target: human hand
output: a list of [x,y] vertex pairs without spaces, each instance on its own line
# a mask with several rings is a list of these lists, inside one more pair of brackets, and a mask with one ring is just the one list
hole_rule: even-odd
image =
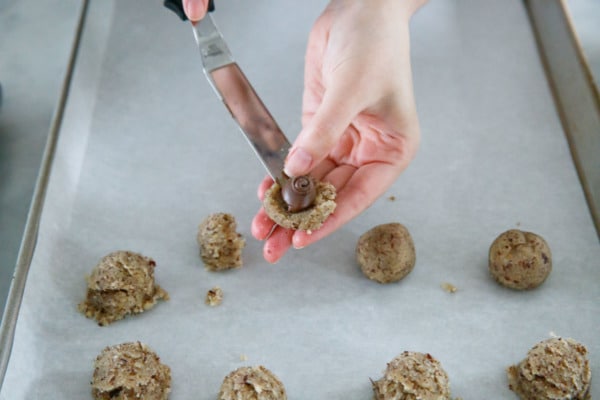
[[183,7],[186,15],[189,20],[193,22],[196,22],[202,19],[206,15],[208,6],[209,0],[183,0]]
[[[302,122],[303,128],[292,147],[286,161],[285,171],[288,176],[298,176],[310,173],[316,179],[331,182],[337,189],[337,208],[320,229],[312,232],[296,231],[275,226],[262,207],[252,221],[252,235],[259,240],[265,240],[263,255],[268,262],[277,262],[290,247],[302,248],[327,236],[370,206],[397,178],[413,158],[418,147],[420,134],[413,92],[409,44],[409,18],[425,0],[380,0],[374,1],[332,0],[315,24],[309,37],[306,59]],[[273,181],[267,177],[258,188],[258,195],[261,200]]]

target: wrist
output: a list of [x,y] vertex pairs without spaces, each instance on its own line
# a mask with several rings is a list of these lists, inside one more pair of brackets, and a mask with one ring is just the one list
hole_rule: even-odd
[[428,0],[394,0],[394,2],[399,4],[402,9],[403,14],[408,21],[415,12],[428,2]]
[[428,1],[429,0],[409,0],[409,3],[411,3],[412,9],[412,13],[416,12],[418,9],[425,5]]

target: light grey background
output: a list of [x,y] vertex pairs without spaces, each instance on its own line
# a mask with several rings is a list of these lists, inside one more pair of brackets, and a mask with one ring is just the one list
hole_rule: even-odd
[[[222,377],[246,355],[250,364],[265,363],[287,384],[290,399],[370,398],[368,377],[378,378],[387,361],[404,349],[432,352],[449,372],[454,396],[466,398],[514,398],[507,388],[502,368],[519,360],[534,343],[554,333],[577,338],[590,347],[595,382],[600,368],[598,333],[598,244],[548,90],[522,6],[519,2],[433,2],[414,19],[412,40],[416,91],[424,138],[418,157],[389,193],[398,199],[391,203],[384,198],[341,231],[309,250],[292,252],[277,266],[267,266],[260,256],[260,245],[250,238],[242,270],[217,276],[201,269],[193,237],[198,221],[209,212],[229,210],[238,216],[241,232],[249,238],[249,220],[256,207],[254,188],[264,173],[201,75],[191,33],[171,15],[151,9],[146,2],[118,2],[122,15],[113,19],[112,2],[97,2],[75,86],[63,129],[39,244],[25,298],[13,357],[0,400],[43,399],[49,391],[62,398],[87,398],[92,360],[104,345],[137,338],[150,344],[173,369],[174,385],[173,399],[214,398]],[[286,132],[293,137],[298,129],[304,39],[318,9],[294,8],[295,24],[275,18],[291,6],[259,3],[253,15],[235,18],[242,1],[231,1],[221,7],[217,19],[246,73]],[[101,329],[74,311],[84,293],[83,277],[101,256],[118,247],[131,248],[156,258],[158,280],[173,296],[150,313]],[[485,268],[486,250],[497,233],[514,226],[542,233],[552,246],[556,270],[540,290],[523,294],[502,289],[490,281]],[[418,265],[403,283],[384,287],[364,280],[354,264],[352,253],[357,236],[375,224],[397,219],[409,227],[417,245]],[[225,304],[213,310],[202,305],[203,294],[216,283],[225,289]],[[460,290],[452,296],[439,288],[442,282],[454,283]],[[192,127],[188,121],[200,110],[206,110],[204,121]],[[234,178],[238,188],[220,183]]]
[[[433,2],[414,18],[412,46],[416,93],[424,137],[418,157],[389,192],[397,201],[382,199],[350,224],[308,250],[290,252],[276,267],[262,261],[259,243],[250,238],[249,222],[258,205],[253,195],[264,172],[201,74],[190,30],[173,16],[142,1],[94,2],[63,126],[38,243],[22,307],[13,355],[0,400],[43,398],[49,391],[64,399],[88,397],[92,360],[105,345],[139,339],[149,344],[173,370],[173,399],[214,398],[223,375],[243,364],[263,364],[273,370],[287,386],[290,399],[370,399],[369,377],[378,378],[387,361],[403,350],[428,351],[441,361],[450,376],[454,396],[466,398],[511,398],[503,368],[521,359],[532,345],[554,333],[578,339],[589,347],[595,382],[600,369],[598,264],[600,249],[539,60],[523,5],[519,2],[493,1]],[[305,38],[322,2],[313,5],[255,2],[252,14],[239,14],[246,2],[230,0],[221,6],[216,17],[240,64],[284,130],[293,138],[298,130]],[[103,255],[118,248],[134,249],[157,259],[157,279],[173,297],[146,314],[101,329],[75,311],[85,292],[83,277]],[[486,267],[487,248],[498,233],[515,226],[542,234],[552,246],[555,268],[549,280],[536,291],[521,293],[501,288],[489,279]],[[382,286],[364,279],[354,262],[353,251],[358,236],[373,225],[393,220],[404,223],[414,235],[418,261],[414,271],[400,284]],[[242,270],[221,274],[209,273],[201,267],[194,238],[197,224],[208,212],[230,211],[238,218],[240,231],[249,239]],[[205,291],[217,284],[225,290],[224,304],[215,310],[202,305]],[[460,289],[451,295],[439,286],[448,281]],[[292,12],[293,20],[279,18]]]
[[600,1],[596,0],[567,0],[567,4],[579,39],[597,86],[600,85]]

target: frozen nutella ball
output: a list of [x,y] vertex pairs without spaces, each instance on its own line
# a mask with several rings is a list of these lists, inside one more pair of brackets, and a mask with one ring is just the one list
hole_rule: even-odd
[[287,206],[287,212],[296,213],[307,209],[314,205],[317,192],[317,182],[309,175],[302,176],[290,178],[286,180],[284,185],[281,189],[282,198]]
[[372,385],[374,393],[373,400],[449,400],[450,396],[449,381],[446,373],[439,362],[428,353],[424,353],[405,351],[394,359],[388,364],[383,377],[377,381],[372,381]]
[[235,370],[225,377],[219,392],[218,400],[283,400],[287,399],[285,389],[281,381],[269,370],[261,365],[254,367],[242,367]]
[[95,400],[128,400],[133,399],[156,400],[168,400],[171,384],[171,372],[169,367],[161,363],[159,357],[150,348],[139,342],[125,343],[105,348],[95,360],[92,383],[92,395]]
[[522,400],[586,400],[591,399],[590,388],[591,372],[587,355],[587,349],[581,344],[572,339],[558,338],[551,338],[538,343],[528,352],[526,357],[517,365],[512,366],[507,369],[509,388],[515,392]]
[[201,222],[197,235],[197,239],[200,249],[200,255],[202,260],[208,269],[214,271],[218,271],[241,267],[242,265],[242,251],[245,245],[245,240],[242,235],[236,232],[237,225],[235,219],[231,214],[225,213],[216,213],[210,215]]
[[552,270],[552,257],[547,242],[541,237],[534,233],[511,229],[498,236],[492,244],[489,251],[489,269],[492,276],[501,285],[514,289],[522,290],[535,288],[543,283]]
[[86,299],[77,307],[87,318],[93,318],[102,326],[109,324],[130,314],[140,313],[151,308],[161,299],[168,300],[168,293],[155,283],[154,273],[155,261],[140,254],[128,251],[116,251],[102,258],[99,264],[95,266],[87,280],[88,285]]
[[388,283],[399,281],[412,271],[416,261],[416,256],[414,244],[411,236],[408,230],[402,224],[396,223],[389,223],[376,226],[365,233],[359,238],[355,251],[357,261],[363,273],[370,279],[382,283]]
[[[287,180],[282,195],[282,188],[276,181],[266,192],[263,201],[263,205],[266,213],[277,224],[285,228],[297,230],[312,231],[319,229],[323,223],[334,211],[336,207],[335,199],[337,194],[335,188],[331,183],[310,181],[313,178],[301,177],[308,180],[292,178]],[[306,203],[302,200],[313,198],[314,193],[314,201]]]

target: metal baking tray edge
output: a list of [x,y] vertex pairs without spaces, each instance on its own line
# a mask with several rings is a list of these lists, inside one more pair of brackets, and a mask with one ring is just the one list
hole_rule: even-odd
[[576,33],[565,0],[525,0],[531,22],[541,57],[553,95],[557,109],[570,149],[597,233],[600,238],[600,95]]
[[[594,168],[595,163],[600,163],[600,112],[600,101],[588,68],[577,41],[563,0],[525,0],[540,52],[563,125],[597,231],[600,235],[600,168]],[[10,357],[18,315],[27,278],[37,239],[39,223],[61,124],[90,0],[83,0],[81,10],[59,99],[51,124],[26,224],[25,229],[0,328],[0,388],[1,390]],[[559,68],[566,68],[577,73],[577,82],[585,87],[585,93],[575,105],[564,99],[577,88],[571,88],[558,74]],[[563,46],[562,53],[552,54],[548,45],[551,40],[556,40]],[[584,124],[576,120],[582,112],[588,113],[589,117]],[[573,52],[577,55],[572,59],[564,59],[564,52]],[[591,140],[592,146],[586,143],[586,148],[582,149],[584,139]],[[557,18],[561,21],[563,25],[551,23]]]
[[0,327],[0,390],[2,386],[10,358],[17,320],[28,274],[37,240],[40,219],[42,212],[51,169],[54,158],[57,142],[78,52],[88,7],[89,0],[83,0],[74,35],[73,41],[58,100],[49,130],[43,154],[40,168],[36,182],[22,240],[17,259]]

